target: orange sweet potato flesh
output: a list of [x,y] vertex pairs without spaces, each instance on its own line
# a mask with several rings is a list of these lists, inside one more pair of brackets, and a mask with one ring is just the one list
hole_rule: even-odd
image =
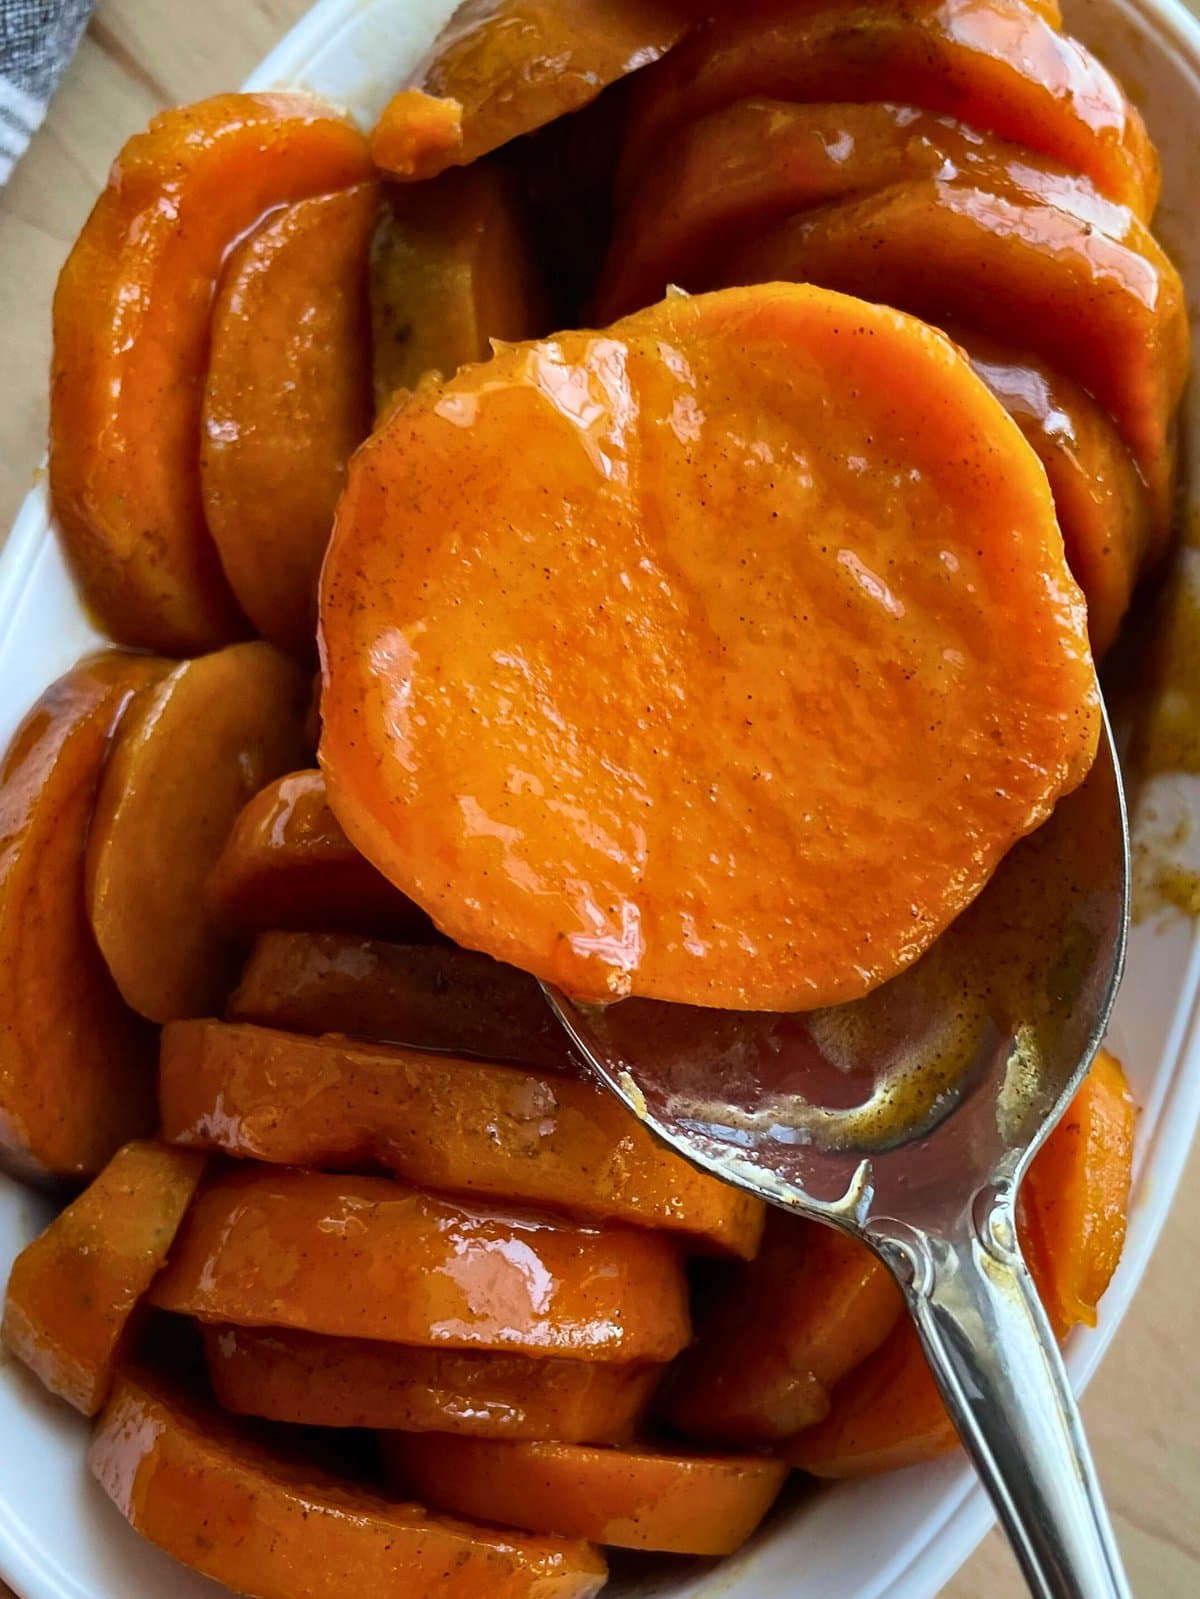
[[1091,179],[1101,191],[1145,219],[1153,212],[1160,181],[1157,157],[1140,116],[1114,78],[1079,42],[1058,32],[1053,22],[1020,0],[822,0],[797,8],[790,0],[749,0],[748,4],[716,8],[713,16],[637,84],[621,178],[624,191],[653,163],[664,140],[687,123],[753,95],[788,101],[897,101],[947,115],[1048,156]]
[[255,1022],[308,1034],[338,1033],[559,1071],[577,1069],[565,1036],[533,978],[476,953],[451,946],[406,946],[348,935],[268,933],[259,936],[227,1009],[229,1019]]
[[1014,351],[983,335],[948,330],[963,345],[975,369],[1020,428],[1047,472],[1069,564],[1087,600],[1089,636],[1094,657],[1100,659],[1114,642],[1149,548],[1162,537],[1156,531],[1146,487],[1112,420],[1087,392],[1037,357]]
[[665,1147],[613,1096],[580,1079],[326,1036],[315,1040],[250,1025],[196,1021],[172,1023],[163,1033],[159,1086],[164,1135],[168,1140],[275,1164],[343,1171],[386,1169],[423,1187],[559,1211],[593,1221],[616,1221],[681,1233],[699,1246],[748,1257],[757,1249],[763,1226],[762,1203],[702,1172]]
[[88,907],[96,939],[120,991],[135,1010],[155,1021],[219,1011],[235,977],[237,954],[204,909],[203,888],[238,813],[259,787],[303,760],[303,722],[309,687],[299,667],[266,644],[247,642],[181,664],[137,701],[123,722],[97,797],[87,856]]
[[269,929],[350,929],[419,937],[428,931],[428,919],[364,860],[349,842],[329,807],[323,775],[316,770],[292,772],[259,790],[239,813],[207,882],[205,899],[218,924],[237,934]]
[[1137,1113],[1120,1064],[1110,1053],[1101,1050],[1070,1109],[1033,1162],[1022,1188],[1022,1241],[1051,1321],[1061,1337],[1075,1325],[1095,1326],[1098,1305],[1120,1261],[1125,1238]]
[[305,1463],[301,1458],[248,1436],[220,1413],[145,1373],[133,1369],[122,1374],[94,1432],[88,1456],[89,1468],[120,1512],[140,1534],[184,1564],[239,1592],[267,1599],[342,1599],[346,1593],[402,1594],[411,1599],[592,1599],[606,1580],[602,1558],[582,1542],[508,1534],[432,1515],[418,1505],[395,1503]]
[[424,94],[461,107],[456,138],[451,137],[450,119],[415,100],[411,90],[401,92],[384,110],[371,138],[372,154],[380,169],[403,179],[429,178],[452,165],[468,165],[486,153],[589,103],[609,84],[659,58],[684,35],[687,6],[672,0],[464,0],[435,43],[430,60],[416,77]]
[[685,1279],[674,1246],[659,1235],[625,1228],[588,1229],[526,1213],[469,1207],[388,1180],[247,1167],[216,1178],[201,1194],[152,1293],[153,1304],[207,1320],[272,1326],[430,1347],[485,1349],[621,1363],[670,1359],[690,1336]]
[[829,1409],[829,1392],[883,1343],[903,1312],[903,1299],[889,1271],[868,1247],[832,1229],[779,1212],[770,1213],[760,1255],[717,1298],[694,1343],[673,1366],[658,1407],[668,1423],[688,1437],[741,1446],[761,1445],[786,1438],[822,1419]]
[[199,471],[200,422],[212,298],[225,252],[271,207],[367,179],[372,174],[367,143],[353,125],[306,95],[225,94],[164,113],[126,144],[62,271],[55,296],[50,459],[50,491],[68,555],[84,597],[105,630],[120,642],[176,654],[197,653],[246,634],[247,625],[234,601],[205,523]]
[[379,184],[367,182],[348,189],[304,199],[273,213],[232,251],[223,269],[212,316],[211,347],[203,397],[201,479],[206,521],[237,601],[260,635],[301,659],[314,655],[318,577],[349,455],[371,428],[371,339],[367,279],[368,252],[379,203]]
[[322,577],[323,765],[333,807],[353,843],[451,936],[592,1000],[634,995],[732,1008],[792,1010],[856,998],[909,964],[977,893],[1005,851],[1079,781],[1095,754],[1098,697],[1080,594],[1068,572],[1045,478],[1031,450],[949,341],[904,315],[807,287],[781,283],[665,302],[608,329],[510,349],[401,405],[355,457]]
[[[1121,1065],[1103,1050],[1068,1110],[1034,1160],[1021,1191],[1020,1231],[1026,1259],[1054,1329],[1060,1337],[1080,1322],[1094,1325],[1096,1308],[1118,1263],[1123,1244],[1131,1178],[1133,1110]],[[844,1379],[834,1393],[830,1415],[792,1440],[785,1453],[793,1464],[818,1476],[836,1478],[867,1475],[931,1460],[955,1448],[958,1439],[926,1361],[913,1324],[905,1318],[878,1351]]]
[[1078,188],[1044,177],[1033,187],[1013,173],[1007,182],[979,189],[968,182],[921,180],[786,221],[733,253],[721,270],[722,281],[739,282],[792,278],[881,299],[919,315],[947,318],[1001,339],[1028,346],[1090,392],[1111,413],[1149,485],[1159,549],[1169,529],[1173,474],[1172,421],[1188,365],[1188,327],[1184,294],[1178,274],[1146,228],[1121,207],[1109,207],[1081,228]]
[[781,1488],[788,1467],[782,1462],[759,1457],[671,1455],[637,1447],[606,1449],[559,1442],[515,1442],[440,1435],[407,1436],[398,1434],[383,1439],[384,1458],[401,1482],[412,1487],[424,1501],[454,1513],[532,1530],[551,1530],[624,1548],[708,1556],[730,1555],[744,1543],[764,1517]]
[[113,653],[82,662],[41,696],[16,732],[0,767],[0,1013],[3,1017],[3,1049],[0,1053],[0,1165],[26,1178],[54,1177],[78,1180],[96,1174],[122,1143],[152,1131],[154,1034],[123,1002],[93,941],[84,898],[84,858],[93,805],[113,733],[134,696],[167,669],[165,663]]
[[379,220],[371,251],[371,291],[376,409],[382,413],[399,390],[413,388],[429,370],[448,376],[465,364],[489,357],[492,339],[515,341],[543,332],[542,292],[512,177],[498,165],[487,162],[448,172],[429,182],[393,189]]
[[1070,173],[1059,163],[943,115],[908,105],[839,103],[798,104],[759,98],[735,102],[679,129],[659,158],[642,172],[620,212],[592,308],[597,326],[659,299],[672,282],[691,291],[712,288],[721,262],[736,242],[750,239],[789,215],[919,178],[958,178],[984,184],[1013,173],[1034,189],[1044,177],[1053,181],[1055,203],[1075,201],[1082,215],[1102,210],[1099,193],[1087,179]]
[[626,1441],[644,1412],[661,1368],[456,1350],[414,1348],[362,1339],[342,1339],[281,1329],[210,1326],[203,1329],[206,1360],[215,1395],[225,1409],[290,1424],[455,1433],[471,1436],[609,1443]]
[[36,1374],[45,1387],[88,1416],[102,1407],[140,1302],[164,1260],[203,1173],[206,1158],[198,1152],[170,1149],[153,1142],[131,1142],[118,1151],[97,1178],[15,1260],[7,1286],[2,1327],[3,1345]]

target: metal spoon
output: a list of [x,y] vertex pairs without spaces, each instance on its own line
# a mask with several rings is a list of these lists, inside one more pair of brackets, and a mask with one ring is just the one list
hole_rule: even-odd
[[633,999],[601,1009],[579,1007],[551,988],[546,993],[581,1054],[599,1077],[667,1142],[694,1162],[780,1206],[839,1227],[873,1246],[899,1279],[947,1406],[999,1513],[1032,1593],[1042,1599],[1119,1599],[1129,1592],[1076,1405],[1051,1329],[1021,1256],[1015,1225],[1015,1193],[1030,1160],[1069,1102],[1103,1038],[1122,971],[1129,913],[1129,840],[1118,765],[1107,721],[1095,767],[1083,787],[1060,803],[1047,823],[1011,851],[983,894],[916,966],[860,1003],[808,1015],[734,1014]]

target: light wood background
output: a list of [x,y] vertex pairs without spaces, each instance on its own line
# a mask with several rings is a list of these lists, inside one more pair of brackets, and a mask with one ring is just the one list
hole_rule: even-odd
[[[44,127],[0,197],[0,528],[8,527],[44,448],[50,301],[56,274],[120,144],[158,108],[235,86],[308,6],[303,0],[102,0]],[[1200,1217],[1200,1152],[1196,1153],[1141,1294],[1084,1403],[1086,1416],[1138,1599],[1200,1599],[1200,1284],[1194,1229]],[[1024,1592],[1005,1547],[995,1532],[944,1593],[944,1599],[1017,1599]]]

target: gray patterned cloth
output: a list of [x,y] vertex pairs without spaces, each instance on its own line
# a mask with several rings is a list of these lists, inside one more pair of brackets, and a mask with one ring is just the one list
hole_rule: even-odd
[[70,61],[93,8],[94,0],[0,0],[0,187],[5,182],[36,129],[40,126],[62,73]]

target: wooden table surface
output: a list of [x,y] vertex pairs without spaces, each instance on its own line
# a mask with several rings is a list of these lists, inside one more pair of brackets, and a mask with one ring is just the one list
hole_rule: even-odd
[[[121,142],[160,107],[235,86],[308,6],[300,0],[102,0],[44,127],[0,197],[0,367],[6,383],[0,430],[0,528],[9,525],[44,447],[50,301],[56,274]],[[1138,1599],[1196,1599],[1200,1594],[1200,1282],[1192,1223],[1200,1214],[1200,1151],[1196,1152],[1141,1292],[1085,1401],[1085,1414]],[[995,1532],[944,1593],[945,1599],[1017,1599],[1024,1591],[1003,1543]]]

